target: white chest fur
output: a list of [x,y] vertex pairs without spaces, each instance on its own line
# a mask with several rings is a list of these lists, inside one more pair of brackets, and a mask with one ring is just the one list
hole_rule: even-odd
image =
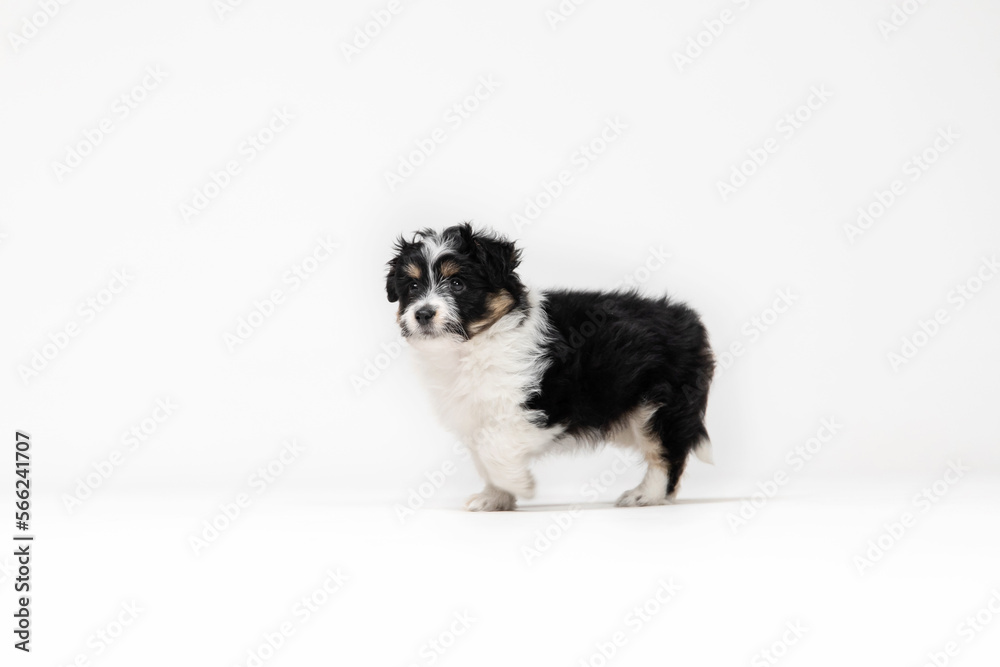
[[525,401],[537,388],[547,363],[541,352],[548,328],[536,298],[530,296],[528,312],[511,312],[487,330],[464,342],[434,339],[411,341],[417,361],[437,412],[444,425],[473,449],[484,447],[508,447],[531,454],[554,436],[553,432],[531,425],[531,414],[523,408]]

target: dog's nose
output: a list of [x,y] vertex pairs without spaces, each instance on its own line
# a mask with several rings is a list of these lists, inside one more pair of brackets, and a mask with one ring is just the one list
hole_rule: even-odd
[[434,316],[436,312],[435,308],[426,307],[426,306],[416,310],[415,317],[419,324],[424,325],[428,324]]

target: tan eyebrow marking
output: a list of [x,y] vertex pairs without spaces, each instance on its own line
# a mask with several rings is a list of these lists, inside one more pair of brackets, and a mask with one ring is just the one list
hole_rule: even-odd
[[441,275],[446,278],[456,275],[460,271],[460,267],[458,263],[449,259],[450,260],[445,260],[441,263],[440,268]]
[[413,263],[408,263],[404,268],[404,274],[411,278],[418,280],[420,279],[422,274],[421,270],[419,266]]

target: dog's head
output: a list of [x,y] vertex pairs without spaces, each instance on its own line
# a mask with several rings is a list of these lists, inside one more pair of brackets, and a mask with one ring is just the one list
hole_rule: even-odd
[[447,338],[466,340],[487,330],[508,313],[522,305],[525,290],[515,271],[520,261],[520,251],[507,239],[493,233],[473,230],[470,224],[464,223],[446,229],[440,233],[427,229],[415,233],[409,241],[400,236],[395,247],[395,255],[388,263],[386,286],[388,301],[399,302],[397,320],[404,336],[416,339]]

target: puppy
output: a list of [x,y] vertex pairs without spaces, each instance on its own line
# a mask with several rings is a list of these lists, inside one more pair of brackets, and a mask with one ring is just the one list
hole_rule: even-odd
[[632,291],[605,292],[561,290],[539,292],[526,288],[516,273],[521,253],[512,242],[496,234],[475,230],[466,223],[437,232],[427,229],[398,240],[387,270],[386,289],[389,302],[398,302],[397,321],[414,352],[440,418],[468,448],[486,487],[465,504],[472,511],[513,510],[518,497],[532,499],[536,486],[529,468],[532,459],[562,447],[609,442],[639,450],[648,466],[641,484],[620,496],[617,506],[662,505],[674,496],[689,453],[711,463],[711,450],[703,419],[715,363],[705,328],[694,310],[665,298],[647,299]]

